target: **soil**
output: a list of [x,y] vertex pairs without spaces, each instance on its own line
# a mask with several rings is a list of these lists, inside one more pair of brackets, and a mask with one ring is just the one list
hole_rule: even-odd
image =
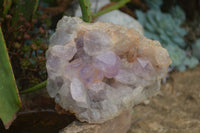
[[170,74],[170,77],[165,84],[162,85],[159,95],[156,96],[135,107],[134,112],[132,116],[132,125],[128,133],[200,133],[200,66],[199,66],[193,70],[188,70],[184,72],[175,72]]

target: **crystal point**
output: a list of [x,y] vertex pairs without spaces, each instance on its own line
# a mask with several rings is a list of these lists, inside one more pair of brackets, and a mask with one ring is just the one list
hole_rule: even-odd
[[84,86],[80,80],[75,78],[74,78],[71,83],[71,85],[70,89],[72,98],[77,102],[86,103],[87,101],[86,92]]
[[110,39],[108,35],[106,34],[108,33],[103,32],[99,30],[100,31],[96,30],[93,30],[95,31],[86,31],[86,33],[84,35],[84,49],[87,54],[91,56],[96,55],[99,53],[100,53],[110,48],[111,48],[112,44]]
[[95,57],[94,60],[94,66],[100,70],[103,71],[106,77],[111,78],[117,75],[119,70],[120,64],[120,58],[113,52],[109,52],[111,51],[107,52],[106,52]]

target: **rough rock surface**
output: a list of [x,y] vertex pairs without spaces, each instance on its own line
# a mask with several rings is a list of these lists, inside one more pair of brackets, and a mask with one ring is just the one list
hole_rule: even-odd
[[124,111],[131,108],[140,101],[155,94],[156,90],[160,88],[160,80],[166,75],[168,67],[171,62],[167,51],[162,47],[158,41],[153,41],[146,38],[140,34],[134,29],[108,23],[98,22],[90,24],[83,22],[80,18],[63,17],[58,23],[56,31],[50,40],[50,45],[46,55],[47,59],[47,63],[46,63],[48,74],[47,89],[50,96],[55,98],[55,101],[63,108],[68,111],[73,112],[80,121],[85,121],[91,123],[101,123],[114,118],[119,115]]
[[105,122],[106,123],[100,124],[95,124],[81,123],[77,121],[75,121],[71,124],[67,126],[67,127],[60,131],[60,133],[126,133],[130,127],[131,122],[132,108],[121,113],[120,115],[113,119]]

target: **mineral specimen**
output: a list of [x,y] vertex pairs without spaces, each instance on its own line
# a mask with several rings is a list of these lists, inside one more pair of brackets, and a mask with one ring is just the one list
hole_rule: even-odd
[[152,91],[160,88],[160,80],[166,75],[168,67],[171,62],[167,51],[162,47],[158,41],[153,41],[146,38],[140,34],[133,28],[128,29],[122,26],[109,23],[98,22],[90,24],[83,22],[80,18],[63,17],[58,23],[56,31],[50,40],[50,45],[46,55],[47,59],[47,65],[48,76],[47,89],[50,96],[55,98],[55,101],[63,108],[68,111],[73,112],[80,121],[86,121],[90,123],[102,123],[115,117],[121,114],[122,112],[131,108],[142,99],[144,99],[156,92]]

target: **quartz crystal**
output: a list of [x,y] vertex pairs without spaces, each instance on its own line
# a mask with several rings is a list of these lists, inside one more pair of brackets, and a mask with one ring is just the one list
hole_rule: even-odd
[[94,31],[86,31],[84,35],[84,39],[83,40],[84,46],[83,48],[86,53],[91,56],[97,55],[102,52],[103,52],[108,49],[112,46],[112,43],[108,35],[107,34],[107,33],[100,31],[96,30]]
[[56,103],[58,104],[67,111],[73,112],[80,121],[85,121],[91,123],[102,123],[120,115],[124,111],[131,108],[140,101],[143,100],[152,95],[160,88],[160,81],[167,73],[168,68],[171,62],[167,51],[162,47],[158,41],[149,40],[132,28],[129,29],[122,26],[109,23],[99,22],[89,24],[84,22],[80,18],[63,17],[58,23],[56,31],[50,39],[50,45],[46,55],[47,59],[46,65],[48,74],[47,87],[48,92],[51,97],[55,98]]
[[94,60],[94,66],[100,70],[104,72],[105,77],[110,78],[111,78],[115,77],[118,73],[120,65],[120,59],[114,52],[108,51],[110,52],[106,52],[95,57]]

